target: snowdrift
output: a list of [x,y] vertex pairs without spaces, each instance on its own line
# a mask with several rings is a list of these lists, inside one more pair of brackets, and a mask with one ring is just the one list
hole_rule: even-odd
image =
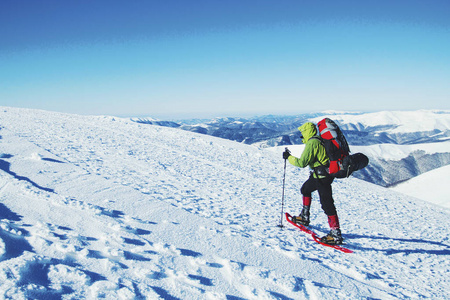
[[[279,228],[283,169],[282,150],[274,152],[213,137],[106,116],[81,116],[0,106],[0,298],[69,299],[275,299],[355,299],[368,298],[391,299],[416,298],[449,299],[450,218],[447,210],[353,178],[336,181],[333,186],[344,237],[353,254],[341,253],[314,243],[309,237],[292,227]],[[285,210],[295,214],[300,210],[299,189],[309,172],[288,166],[286,175]],[[323,233],[327,232],[326,219],[315,196],[312,209],[312,228]]]

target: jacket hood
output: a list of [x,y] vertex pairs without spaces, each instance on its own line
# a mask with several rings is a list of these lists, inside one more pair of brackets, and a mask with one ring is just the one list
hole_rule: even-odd
[[306,144],[310,138],[316,135],[317,135],[317,131],[316,127],[313,123],[309,122],[307,122],[298,128],[298,129],[302,134],[303,138],[302,141]]

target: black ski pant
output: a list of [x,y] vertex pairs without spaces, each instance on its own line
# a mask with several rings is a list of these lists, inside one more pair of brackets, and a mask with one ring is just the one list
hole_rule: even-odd
[[334,204],[334,200],[332,196],[332,189],[331,185],[334,179],[335,178],[329,177],[321,179],[314,178],[312,173],[308,180],[305,182],[301,188],[301,192],[303,196],[307,197],[311,197],[312,192],[317,190],[319,194],[321,206],[326,215],[329,216],[338,215]]

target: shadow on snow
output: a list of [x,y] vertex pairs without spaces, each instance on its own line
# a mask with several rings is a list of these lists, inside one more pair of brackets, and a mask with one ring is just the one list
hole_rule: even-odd
[[380,249],[374,248],[364,247],[357,245],[352,246],[353,249],[366,250],[372,250],[377,251],[384,252],[388,255],[400,253],[410,254],[415,253],[419,253],[439,255],[450,255],[450,245],[445,244],[441,242],[432,241],[428,240],[420,239],[393,238],[389,237],[371,236],[366,236],[353,234],[349,234],[348,237],[349,239],[368,238],[366,239],[376,240],[395,241],[410,244],[414,243],[432,245],[434,246],[445,247],[445,249],[423,249],[415,247],[408,249],[396,249],[390,248]]
[[10,163],[2,159],[0,159],[0,169],[11,175],[17,179],[20,180],[28,182],[37,188],[47,192],[51,192],[54,193],[54,190],[52,189],[43,187],[34,182],[28,178],[23,176],[20,176],[14,172],[10,170]]
[[[16,235],[8,232],[0,228],[0,237],[3,241],[5,246],[5,253],[0,257],[0,261],[4,261],[13,258],[21,256],[25,251],[33,252],[31,245],[25,240],[24,236],[28,234],[28,232],[22,229],[15,229],[20,231],[22,235]],[[0,219],[4,220],[15,221],[20,221],[23,217],[13,212],[8,208],[4,204],[0,203]]]

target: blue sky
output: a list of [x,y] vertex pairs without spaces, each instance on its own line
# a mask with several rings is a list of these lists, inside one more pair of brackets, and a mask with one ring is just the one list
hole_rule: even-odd
[[202,1],[95,1],[1,0],[0,6],[0,105],[34,108],[82,114],[141,115],[165,118],[230,116],[268,114],[291,114],[332,109],[369,111],[388,110],[450,109],[450,1],[269,1],[265,0],[251,1]]

